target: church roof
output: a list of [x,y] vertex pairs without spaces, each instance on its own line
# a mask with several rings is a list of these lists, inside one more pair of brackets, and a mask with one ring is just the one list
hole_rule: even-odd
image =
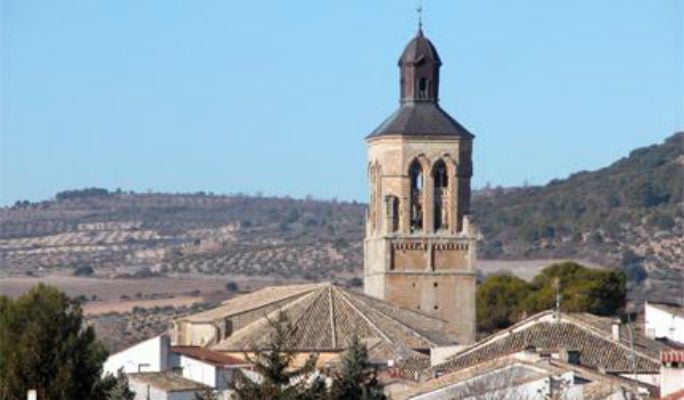
[[626,328],[621,327],[620,340],[613,340],[611,330],[612,319],[583,313],[571,314],[562,314],[560,320],[556,320],[553,311],[546,311],[530,317],[473,345],[462,350],[435,368],[439,369],[454,370],[464,368],[509,354],[523,351],[530,347],[541,349],[559,350],[563,348],[579,351],[581,365],[594,369],[604,369],[609,372],[623,372],[632,370],[632,347],[634,352],[634,365],[640,373],[658,373],[660,368],[659,351],[665,347],[663,344],[632,331],[633,341]]
[[366,138],[369,139],[381,136],[399,135],[400,136],[422,136],[455,137],[470,139],[474,137],[469,131],[433,102],[405,102],[377,128]]
[[435,346],[455,343],[443,334],[447,322],[421,313],[403,309],[391,304],[351,290],[328,283],[267,288],[231,300],[214,309],[181,319],[186,321],[199,322],[223,321],[228,318],[252,315],[251,320],[234,331],[227,337],[208,347],[215,351],[248,351],[266,344],[273,329],[269,322],[281,311],[286,314],[295,332],[290,339],[290,349],[305,352],[342,351],[354,334],[368,343],[373,343],[374,348],[385,357],[387,352],[394,352],[394,356],[413,356],[416,349],[427,349]]

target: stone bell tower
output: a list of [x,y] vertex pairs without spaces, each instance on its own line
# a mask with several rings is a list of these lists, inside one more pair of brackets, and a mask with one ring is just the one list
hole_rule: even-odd
[[365,293],[409,309],[420,311],[450,322],[450,331],[462,345],[475,341],[475,276],[476,232],[469,222],[473,135],[438,106],[440,59],[434,46],[420,30],[408,44],[399,59],[400,75],[400,107],[367,137],[370,196],[364,247],[364,283]]

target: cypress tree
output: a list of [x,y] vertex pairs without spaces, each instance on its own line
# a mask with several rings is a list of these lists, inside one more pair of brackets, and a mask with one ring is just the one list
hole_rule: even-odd
[[356,334],[351,339],[348,347],[342,359],[340,370],[333,381],[329,396],[333,400],[386,400],[382,388],[377,379],[376,372],[370,365],[367,350],[364,344],[362,344]]

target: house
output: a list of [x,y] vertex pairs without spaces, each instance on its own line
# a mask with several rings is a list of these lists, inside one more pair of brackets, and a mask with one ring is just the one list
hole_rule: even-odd
[[574,399],[616,399],[649,398],[659,392],[657,387],[616,376],[608,375],[571,363],[546,357],[536,352],[523,351],[490,360],[422,382],[407,390],[393,393],[393,399],[400,400],[494,399],[506,398],[511,399],[543,400],[551,398]]
[[668,304],[662,304],[646,302],[644,310],[645,326],[646,335],[652,338],[659,339],[664,339],[684,344],[684,308],[678,305]]
[[116,375],[120,369],[128,375],[132,391],[140,393],[150,393],[151,399],[195,399],[193,394],[211,390],[229,399],[236,369],[240,369],[248,378],[256,380],[260,379],[249,363],[239,358],[195,346],[170,346],[169,335],[159,335],[111,355],[104,364],[103,375],[109,374]]
[[450,356],[445,362],[435,366],[429,371],[423,371],[423,376],[447,373],[522,351],[534,351],[553,359],[560,360],[611,375],[625,377],[656,386],[660,384],[660,351],[669,349],[666,345],[660,342],[646,337],[637,331],[632,324],[625,324],[610,318],[600,317],[585,313],[559,314],[553,311],[545,311],[527,318],[508,328],[492,335]]
[[257,379],[257,375],[251,371],[251,364],[241,359],[195,346],[175,346],[170,349],[170,364],[174,370],[179,370],[183,377],[193,381],[202,383],[217,390],[222,391],[230,389],[231,385],[234,381],[234,373],[236,369],[240,369],[253,379]]
[[159,335],[139,343],[119,352],[110,355],[104,364],[103,371],[104,376],[109,373],[115,376],[120,369],[125,373],[152,372],[166,371],[169,367],[168,363],[169,355],[169,337],[166,335]]

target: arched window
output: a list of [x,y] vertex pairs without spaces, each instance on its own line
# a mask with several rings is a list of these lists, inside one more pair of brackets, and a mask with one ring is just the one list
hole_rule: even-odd
[[435,164],[433,168],[433,175],[435,187],[436,188],[446,189],[448,186],[448,174],[446,166],[443,160],[438,160]]
[[447,229],[449,224],[448,205],[448,189],[449,179],[446,165],[443,160],[439,160],[434,166],[432,171],[432,175],[434,186],[434,193],[433,197],[434,205],[433,209],[434,211],[434,230]]
[[420,78],[418,88],[418,95],[419,99],[425,99],[427,98],[428,86],[426,78]]
[[422,202],[423,194],[423,187],[424,183],[423,176],[422,167],[418,161],[414,160],[409,167],[410,185],[410,228],[411,232],[423,229],[423,206]]

